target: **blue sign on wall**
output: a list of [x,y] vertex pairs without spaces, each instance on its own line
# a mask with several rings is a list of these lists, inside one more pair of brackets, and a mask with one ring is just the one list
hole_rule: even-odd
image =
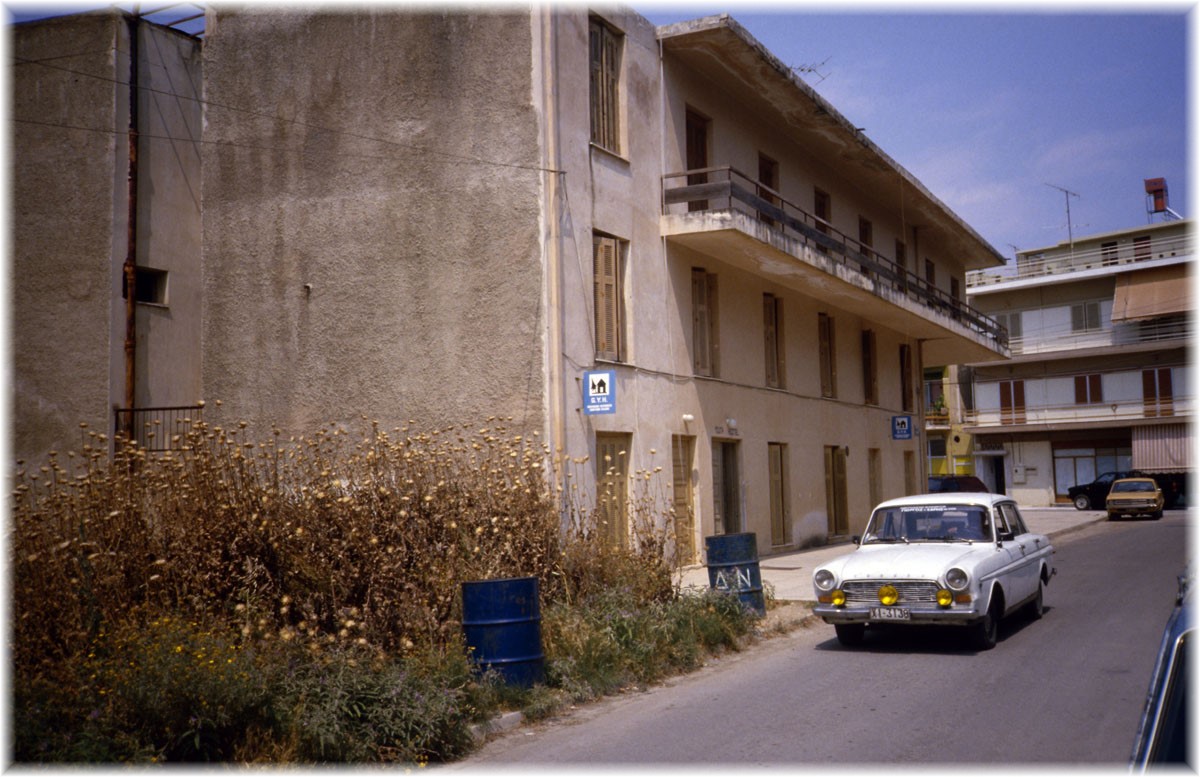
[[906,415],[892,416],[892,439],[897,440],[909,440],[913,439],[912,416]]
[[615,372],[609,371],[593,371],[585,372],[583,378],[583,410],[586,415],[616,413],[616,395]]

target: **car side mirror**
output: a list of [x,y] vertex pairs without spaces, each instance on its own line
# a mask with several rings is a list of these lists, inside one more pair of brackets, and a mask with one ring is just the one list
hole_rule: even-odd
[[853,543],[857,546],[861,544],[861,537],[857,535],[852,535],[851,539]]
[[1012,541],[1015,536],[1012,532],[1001,532],[999,535],[999,542]]

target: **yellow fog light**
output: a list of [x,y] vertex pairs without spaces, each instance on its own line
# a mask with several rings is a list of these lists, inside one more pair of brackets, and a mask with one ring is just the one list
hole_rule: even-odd
[[937,591],[936,596],[936,601],[939,606],[944,608],[950,606],[953,601],[953,594],[948,590],[942,589]]
[[895,605],[899,598],[899,592],[893,585],[884,585],[879,589],[878,594],[879,601],[886,606]]
[[845,605],[846,599],[845,592],[839,589],[835,589],[830,595],[831,601],[834,606],[841,607]]

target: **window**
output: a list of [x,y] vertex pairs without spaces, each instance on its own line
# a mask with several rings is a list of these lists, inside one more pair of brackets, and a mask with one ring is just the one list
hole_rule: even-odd
[[1025,424],[1025,396],[1023,380],[1011,380],[999,382],[1000,396],[1001,424]]
[[858,230],[859,234],[858,240],[860,245],[864,250],[864,254],[868,252],[864,249],[870,249],[873,245],[873,226],[871,221],[861,216],[859,218]]
[[595,340],[596,358],[620,362],[623,358],[623,320],[624,316],[623,293],[623,244],[615,238],[597,233],[593,238]]
[[950,474],[947,459],[947,438],[938,434],[927,438],[927,452],[928,470],[931,475],[939,475]]
[[782,300],[771,294],[763,294],[764,341],[766,372],[765,376],[766,386],[773,388],[785,388],[783,348],[782,343]]
[[[709,166],[708,140],[710,123],[709,119],[688,108],[685,114],[685,148],[687,170],[703,170]],[[708,182],[708,173],[695,173],[687,177],[688,186],[702,185]],[[689,200],[688,206],[689,212],[708,210],[708,200],[699,200]]]
[[675,560],[676,565],[681,566],[694,563],[696,554],[692,476],[695,445],[695,437],[672,435],[672,460]]
[[[832,219],[832,208],[830,194],[820,189],[814,189],[814,227],[820,233],[827,236],[830,232]],[[827,253],[828,250],[826,246],[818,244],[818,250],[822,253]]]
[[590,52],[590,84],[591,142],[615,153],[620,153],[619,136],[619,79],[622,36],[600,20],[593,18],[590,22],[589,32]]
[[714,511],[714,534],[736,533],[741,531],[741,514],[740,481],[738,458],[738,443],[718,440],[713,442],[712,456]]
[[601,536],[612,547],[625,547],[628,539],[628,451],[631,446],[631,434],[596,434],[596,491],[597,517],[600,523],[597,528]]
[[708,272],[702,268],[692,268],[693,332],[693,368],[696,375],[718,377],[719,371],[717,333],[717,276]]
[[846,470],[847,448],[840,446],[826,446],[824,450],[827,517],[827,530],[830,535],[843,536],[849,533]]
[[1149,260],[1152,256],[1152,238],[1148,235],[1133,238],[1134,256],[1134,260],[1138,261]]
[[864,395],[864,403],[872,405],[878,404],[878,383],[876,349],[876,334],[871,330],[864,330],[861,336]]
[[836,379],[836,356],[834,322],[833,318],[824,313],[818,313],[818,320],[819,360],[821,387],[821,396],[829,398],[836,398],[837,394]]
[[907,289],[908,282],[907,273],[907,267],[906,244],[899,240],[895,240],[895,262],[899,279],[899,284],[901,289]]
[[1098,330],[1102,326],[1100,318],[1100,302],[1094,301],[1075,304],[1071,306],[1072,328],[1072,333],[1078,333]]
[[936,271],[934,263],[926,257],[924,264],[925,270],[925,280],[930,287],[936,286]]
[[1173,401],[1172,372],[1170,368],[1157,368],[1142,370],[1144,413],[1146,417],[1173,416]]
[[1100,374],[1076,375],[1074,379],[1075,391],[1075,404],[1080,405],[1103,403],[1103,399]]
[[1012,348],[1016,350],[1014,343],[1020,340],[1023,336],[1022,327],[1022,315],[1020,311],[1011,311],[992,314],[997,323],[1006,329],[1009,335],[1009,343]]
[[[779,206],[779,197],[775,194],[779,189],[779,165],[777,161],[760,152],[759,157],[759,175],[758,196],[769,204],[775,206]],[[775,225],[776,220],[770,212],[759,211],[758,218],[768,225]]]
[[[167,305],[167,284],[168,272],[138,265],[135,269],[135,299],[136,303],[163,305]],[[127,297],[127,276],[122,275],[123,286],[122,291],[122,298]]]
[[1115,264],[1118,259],[1118,243],[1115,241],[1103,242],[1100,247],[1101,253],[1102,264],[1107,265]]
[[914,406],[913,393],[913,363],[911,346],[902,343],[899,348],[901,404],[902,410],[906,412],[912,412]]
[[772,545],[778,546],[788,544],[791,532],[788,519],[787,500],[787,445],[780,443],[768,443],[769,485],[769,498]]

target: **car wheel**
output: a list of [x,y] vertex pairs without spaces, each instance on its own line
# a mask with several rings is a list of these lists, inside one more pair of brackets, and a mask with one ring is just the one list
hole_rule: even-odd
[[1031,621],[1039,620],[1043,615],[1044,611],[1043,584],[1039,581],[1037,592],[1034,599],[1027,605],[1026,613]]
[[835,624],[835,631],[839,643],[845,646],[855,646],[860,645],[863,641],[865,633],[865,624]]
[[1160,509],[1154,512],[1151,517],[1155,520],[1160,520],[1163,516],[1163,510]]
[[1077,510],[1088,510],[1091,506],[1090,500],[1086,494],[1080,494],[1075,496],[1073,501],[1074,505]]
[[977,650],[983,651],[993,649],[997,643],[999,622],[1002,615],[998,597],[993,593],[992,601],[984,618],[974,626],[973,642]]

